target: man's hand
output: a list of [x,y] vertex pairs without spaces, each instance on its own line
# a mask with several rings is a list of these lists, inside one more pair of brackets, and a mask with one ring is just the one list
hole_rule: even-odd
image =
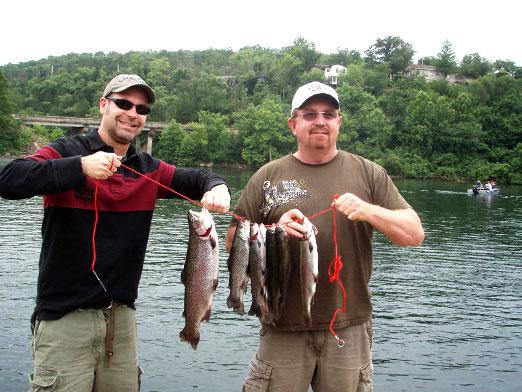
[[364,201],[358,197],[353,194],[349,193],[345,193],[333,201],[332,206],[336,208],[339,212],[345,215],[349,219],[355,221],[359,221],[366,222],[368,219],[372,205]]
[[81,158],[81,162],[82,168],[84,175],[96,179],[107,179],[112,176],[117,169],[121,164],[122,157],[117,155],[113,153],[108,153],[99,151],[91,155],[82,157]]
[[302,224],[305,217],[301,211],[297,209],[292,209],[283,214],[280,218],[277,224],[282,224],[287,234],[295,237],[301,239],[305,237],[307,233],[306,228]]
[[230,207],[230,194],[228,188],[225,184],[221,184],[214,187],[209,191],[206,192],[200,202],[210,211],[222,213],[228,212]]

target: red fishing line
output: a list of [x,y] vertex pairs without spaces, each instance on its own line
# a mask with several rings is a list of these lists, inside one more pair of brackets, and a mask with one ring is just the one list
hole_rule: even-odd
[[[334,313],[331,321],[329,326],[329,330],[336,340],[339,347],[343,347],[345,343],[342,339],[338,337],[333,328],[333,325],[336,319],[338,313],[344,313],[346,310],[346,302],[347,296],[346,291],[339,277],[340,272],[343,266],[342,259],[338,254],[337,231],[336,215],[337,211],[334,207],[332,207],[333,213],[333,233],[334,253],[334,257],[330,263],[328,270],[329,278],[329,283],[337,282],[343,294],[342,308],[337,308]],[[338,195],[334,195],[334,200],[340,196]]]
[[[343,347],[345,342],[337,336],[333,328],[334,323],[339,312],[345,313],[347,293],[339,277],[339,274],[343,266],[341,258],[338,254],[337,233],[336,214],[336,210],[333,206],[312,215],[307,219],[311,220],[330,211],[333,213],[333,231],[334,257],[331,262],[328,269],[329,279],[329,283],[337,282],[343,293],[343,297],[342,308],[336,308],[329,326],[330,331],[336,340],[339,347]],[[94,195],[94,209],[95,217],[92,235],[92,242],[93,258],[91,262],[91,269],[106,293],[107,291],[103,283],[96,273],[94,268],[96,261],[96,249],[95,238],[98,221],[98,214],[97,197],[99,184],[99,180],[96,180],[96,185]],[[149,180],[159,186],[183,198],[192,203],[201,207],[203,206],[200,202],[193,200],[182,194],[139,172],[121,163],[121,166],[130,171]],[[226,213],[243,222],[247,220],[231,211]],[[336,199],[340,196],[336,194],[332,199]],[[110,164],[112,169],[113,162]]]

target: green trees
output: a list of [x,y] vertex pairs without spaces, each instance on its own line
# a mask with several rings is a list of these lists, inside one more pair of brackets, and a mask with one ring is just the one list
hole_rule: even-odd
[[239,132],[239,135],[242,140],[242,158],[246,164],[254,166],[259,166],[271,160],[282,156],[291,151],[294,141],[293,137],[287,126],[286,121],[289,116],[290,107],[285,108],[281,103],[274,100],[268,99],[262,102],[260,106],[250,106],[247,110],[236,115],[236,126]]
[[0,69],[0,154],[11,153],[17,153],[22,146],[21,134],[19,125],[12,116],[14,109],[14,103],[11,98],[9,93],[7,81]]
[[338,146],[378,161],[392,174],[413,177],[482,178],[494,175],[500,181],[521,183],[522,105],[522,68],[509,60],[490,61],[475,53],[466,55],[458,65],[450,43],[446,40],[438,56],[425,56],[422,63],[434,65],[445,74],[456,74],[467,78],[460,84],[438,81],[428,82],[422,77],[408,75],[404,72],[411,63],[414,48],[399,37],[390,36],[377,40],[365,53],[365,59],[356,51],[342,48],[331,54],[318,53],[314,44],[300,37],[280,50],[257,46],[245,47],[237,51],[216,49],[193,51],[74,54],[0,67],[0,153],[23,152],[30,136],[41,142],[59,133],[38,128],[23,130],[11,115],[35,114],[98,117],[98,98],[106,83],[117,73],[139,73],[156,91],[157,99],[148,121],[165,121],[168,125],[155,144],[154,154],[177,165],[220,164],[238,164],[256,166],[295,150],[295,141],[286,124],[292,96],[298,86],[313,80],[324,81],[324,68],[340,63],[348,68],[339,78],[337,86],[344,118]]
[[437,55],[437,59],[435,63],[436,68],[441,72],[442,72],[445,78],[450,74],[455,73],[457,69],[457,65],[456,58],[454,51],[450,42],[446,40],[443,44],[441,50]]
[[390,70],[389,78],[396,79],[398,78],[403,74],[407,67],[411,64],[414,51],[411,44],[405,42],[399,37],[389,36],[383,39],[377,39],[375,43],[366,50],[365,53],[371,63],[388,63]]

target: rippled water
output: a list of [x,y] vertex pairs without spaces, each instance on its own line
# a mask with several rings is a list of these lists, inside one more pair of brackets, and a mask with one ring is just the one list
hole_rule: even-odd
[[[519,391],[522,377],[522,218],[522,187],[504,187],[498,197],[467,196],[464,184],[423,181],[396,180],[399,190],[421,215],[426,233],[426,243],[420,248],[400,248],[392,245],[379,233],[375,239],[375,264],[372,285],[374,312],[374,357],[376,390],[395,391]],[[233,314],[226,306],[228,278],[224,248],[225,234],[229,219],[225,216],[216,216],[221,252],[221,273],[210,322],[201,327],[202,339],[196,352],[187,344],[179,342],[178,334],[182,328],[183,286],[180,281],[188,233],[186,214],[191,205],[184,201],[161,201],[155,213],[137,306],[140,361],[145,371],[141,391],[238,391],[258,342],[258,324],[255,318]],[[27,390],[27,375],[31,370],[29,318],[34,304],[40,237],[42,198],[14,202],[0,199],[0,387],[5,392]],[[235,199],[249,176],[249,172],[223,172],[232,185]]]

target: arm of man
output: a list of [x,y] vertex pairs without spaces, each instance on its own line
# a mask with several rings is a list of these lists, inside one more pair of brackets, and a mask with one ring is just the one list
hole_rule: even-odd
[[[203,169],[187,168],[175,168],[171,184],[171,188],[183,195],[193,200],[200,200],[210,211],[221,213],[226,213],[230,207],[230,191],[224,179],[216,174]],[[167,197],[180,197],[170,193]]]
[[380,206],[368,203],[356,196],[350,193],[345,193],[335,200],[332,205],[341,213],[347,216],[349,220],[366,222],[381,232],[393,243],[400,246],[417,246],[423,243],[424,237],[424,231],[419,216],[412,208],[392,210],[384,208]]

